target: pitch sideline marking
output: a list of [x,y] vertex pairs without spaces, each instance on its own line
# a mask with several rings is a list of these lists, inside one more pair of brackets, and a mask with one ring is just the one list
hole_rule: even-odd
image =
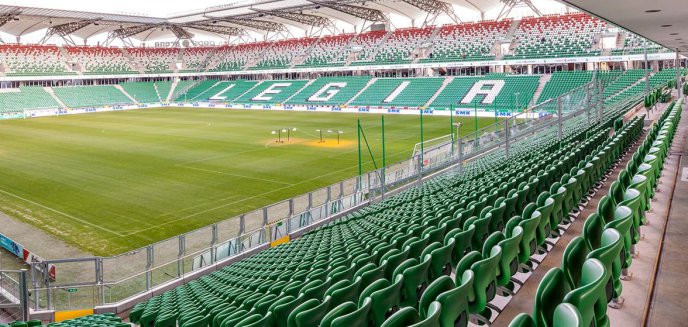
[[0,193],[3,193],[10,196],[14,197],[32,204],[45,209],[64,216],[80,222],[85,224],[121,237],[125,237],[126,235],[116,232],[101,226],[97,225],[76,217],[60,211],[46,206],[25,198],[9,192],[0,189]]
[[194,167],[180,165],[179,167],[189,169],[207,172],[219,174],[241,178],[251,179],[263,181],[277,184],[281,184],[291,186],[295,185],[293,184],[272,180],[260,178],[258,177],[253,177],[236,174],[228,173],[220,171]]
[[286,189],[290,187],[298,185],[307,182],[352,168],[353,167],[349,167],[339,170],[335,171],[325,174],[317,176],[307,180],[302,181],[298,183],[276,189],[249,197],[239,200],[228,203],[212,208],[207,209],[193,214],[182,217],[166,222],[144,229],[128,234],[123,236],[129,236],[165,225],[196,216],[219,209],[224,207],[229,206],[249,200],[255,198],[259,197]]

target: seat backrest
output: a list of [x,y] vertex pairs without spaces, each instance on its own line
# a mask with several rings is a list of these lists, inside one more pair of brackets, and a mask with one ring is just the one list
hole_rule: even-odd
[[579,286],[582,272],[582,268],[587,256],[590,251],[583,237],[578,236],[571,240],[565,249],[562,258],[561,268],[568,284],[569,288],[573,289]]
[[496,294],[496,280],[497,270],[502,251],[499,246],[494,246],[490,253],[490,257],[475,262],[470,268],[474,273],[475,276],[473,286],[475,296],[473,300],[469,305],[471,313],[478,313],[483,311],[486,307],[487,303],[493,299]]
[[579,327],[584,326],[582,323],[582,318],[580,313],[576,307],[569,303],[560,303],[556,308],[554,312],[553,327]]
[[603,263],[596,259],[587,259],[583,265],[581,280],[580,286],[569,292],[564,298],[564,303],[569,303],[578,309],[581,315],[581,326],[605,326],[608,320],[606,316],[607,300],[605,286],[610,277],[610,273]]
[[540,282],[536,292],[532,316],[535,321],[537,326],[551,326],[553,323],[553,317],[556,306],[562,302],[565,296],[570,290],[563,271],[560,268],[556,267],[549,270]]
[[349,301],[341,304],[329,310],[322,319],[319,326],[322,327],[330,327],[333,320],[339,317],[352,313],[358,309],[355,303]]
[[370,325],[369,315],[372,305],[370,298],[364,300],[358,308],[358,309],[352,312],[338,317],[332,320],[330,327],[343,327],[362,326],[366,326]]

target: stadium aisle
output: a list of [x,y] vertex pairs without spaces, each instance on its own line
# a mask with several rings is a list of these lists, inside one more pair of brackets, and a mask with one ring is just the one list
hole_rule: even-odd
[[[490,326],[495,327],[506,327],[511,323],[515,316],[522,312],[531,313],[533,309],[533,303],[538,286],[545,275],[552,268],[560,266],[564,250],[573,238],[581,235],[585,219],[597,209],[599,200],[609,193],[610,186],[638,148],[641,142],[634,144],[630,149],[597,192],[589,201],[587,205],[565,233],[522,287],[511,300],[504,310]],[[638,276],[645,274],[645,278],[637,278],[630,281],[624,281],[624,298],[632,297],[621,310],[608,309],[607,313],[610,317],[611,326],[637,326],[641,318],[643,305],[648,302],[646,297],[635,296],[644,292],[647,296],[649,285],[642,280],[649,280],[653,272],[648,268],[639,268],[636,262],[658,256],[655,249],[653,254],[651,245],[647,249],[638,248],[641,253],[645,253],[647,257],[641,257],[637,261],[634,257],[634,264],[631,270]],[[651,228],[661,228],[663,222],[652,220],[654,224],[643,229],[646,234],[647,239],[640,243],[648,243],[648,240],[653,240],[652,244],[657,244],[659,237],[659,232],[651,234],[645,230]],[[667,104],[660,104],[660,110],[653,113],[650,118],[660,117]],[[632,116],[646,114],[646,110],[642,109],[635,112]],[[641,308],[631,314],[626,313],[634,306],[638,306]],[[660,205],[653,202],[657,212],[661,212]],[[634,287],[628,287],[629,282],[636,283]],[[652,260],[645,265],[649,266],[656,261]],[[632,302],[633,306],[628,306]]]
[[660,191],[657,196],[673,197],[669,208],[667,225],[662,247],[662,253],[660,257],[653,294],[650,305],[647,326],[676,326],[685,325],[688,320],[687,302],[688,296],[688,289],[684,285],[688,268],[688,254],[685,250],[685,241],[688,236],[688,221],[685,213],[688,209],[688,159],[685,154],[688,153],[688,127],[686,123],[688,113],[684,110],[682,115],[682,123],[678,128],[674,143],[670,149],[670,160],[678,161],[678,167],[675,161],[669,169],[665,169],[663,179],[669,183],[675,183],[673,191],[667,185],[662,189],[660,183]]

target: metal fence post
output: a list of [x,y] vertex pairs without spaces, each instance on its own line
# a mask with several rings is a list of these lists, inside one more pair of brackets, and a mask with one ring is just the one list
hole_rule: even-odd
[[26,269],[21,269],[20,274],[19,282],[20,290],[20,300],[22,315],[22,321],[29,321],[29,314],[30,310],[29,305],[29,301],[28,278],[28,274]]
[[459,138],[458,141],[458,166],[459,172],[462,172],[463,170],[463,138]]
[[153,265],[154,255],[154,249],[152,245],[146,247],[147,252],[146,273],[146,290],[150,290],[150,289],[152,282],[152,274],[151,269]]
[[288,216],[290,217],[293,216],[294,212],[294,199],[292,198],[288,200],[289,208],[289,212]]
[[307,210],[313,209],[312,208],[312,192],[309,192],[308,195],[308,206]]
[[105,303],[105,294],[104,277],[103,266],[104,268],[103,262],[103,258],[97,258],[96,263],[96,278],[97,276],[96,283],[99,285],[98,290],[100,294],[99,298],[100,300],[100,305],[106,304]]
[[598,124],[600,124],[602,123],[603,109],[603,86],[601,82],[599,84],[599,89],[598,94],[599,92],[598,99],[599,103],[598,118]]
[[177,277],[181,277],[183,273],[183,270],[182,259],[185,253],[185,234],[181,234],[183,235],[179,235],[178,242],[178,247],[177,268]]
[[211,264],[215,262],[216,260],[216,253],[217,249],[215,247],[218,237],[218,233],[217,224],[215,223],[211,225],[211,239],[210,246]]
[[505,119],[505,153],[507,160],[509,157],[509,153],[510,143],[509,141],[510,137],[510,133],[509,118]]
[[560,96],[557,100],[558,123],[558,138],[561,142],[561,140],[563,136],[563,125],[562,106],[562,101]]
[[238,236],[241,236],[245,231],[245,214],[242,214],[240,217],[240,223]]

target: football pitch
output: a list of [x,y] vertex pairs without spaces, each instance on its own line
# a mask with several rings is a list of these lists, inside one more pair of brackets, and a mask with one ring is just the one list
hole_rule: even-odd
[[[94,255],[112,255],[121,253],[335,183],[358,174],[356,119],[360,118],[365,133],[379,166],[382,154],[380,115],[366,114],[175,108],[165,108],[63,116],[0,122],[0,211],[16,219],[26,222]],[[420,137],[419,116],[385,115],[386,163],[391,164],[409,158]],[[450,134],[449,117],[424,116],[424,136],[426,140]],[[464,122],[460,133],[469,135],[474,129],[474,117],[453,120]],[[272,131],[285,128],[297,128],[288,136],[282,132],[283,143],[277,143]],[[369,154],[363,157],[365,171],[374,169]],[[479,128],[494,123],[493,118],[479,118]],[[337,144],[337,135],[326,130],[343,131]],[[321,144],[318,129],[325,130]]]

